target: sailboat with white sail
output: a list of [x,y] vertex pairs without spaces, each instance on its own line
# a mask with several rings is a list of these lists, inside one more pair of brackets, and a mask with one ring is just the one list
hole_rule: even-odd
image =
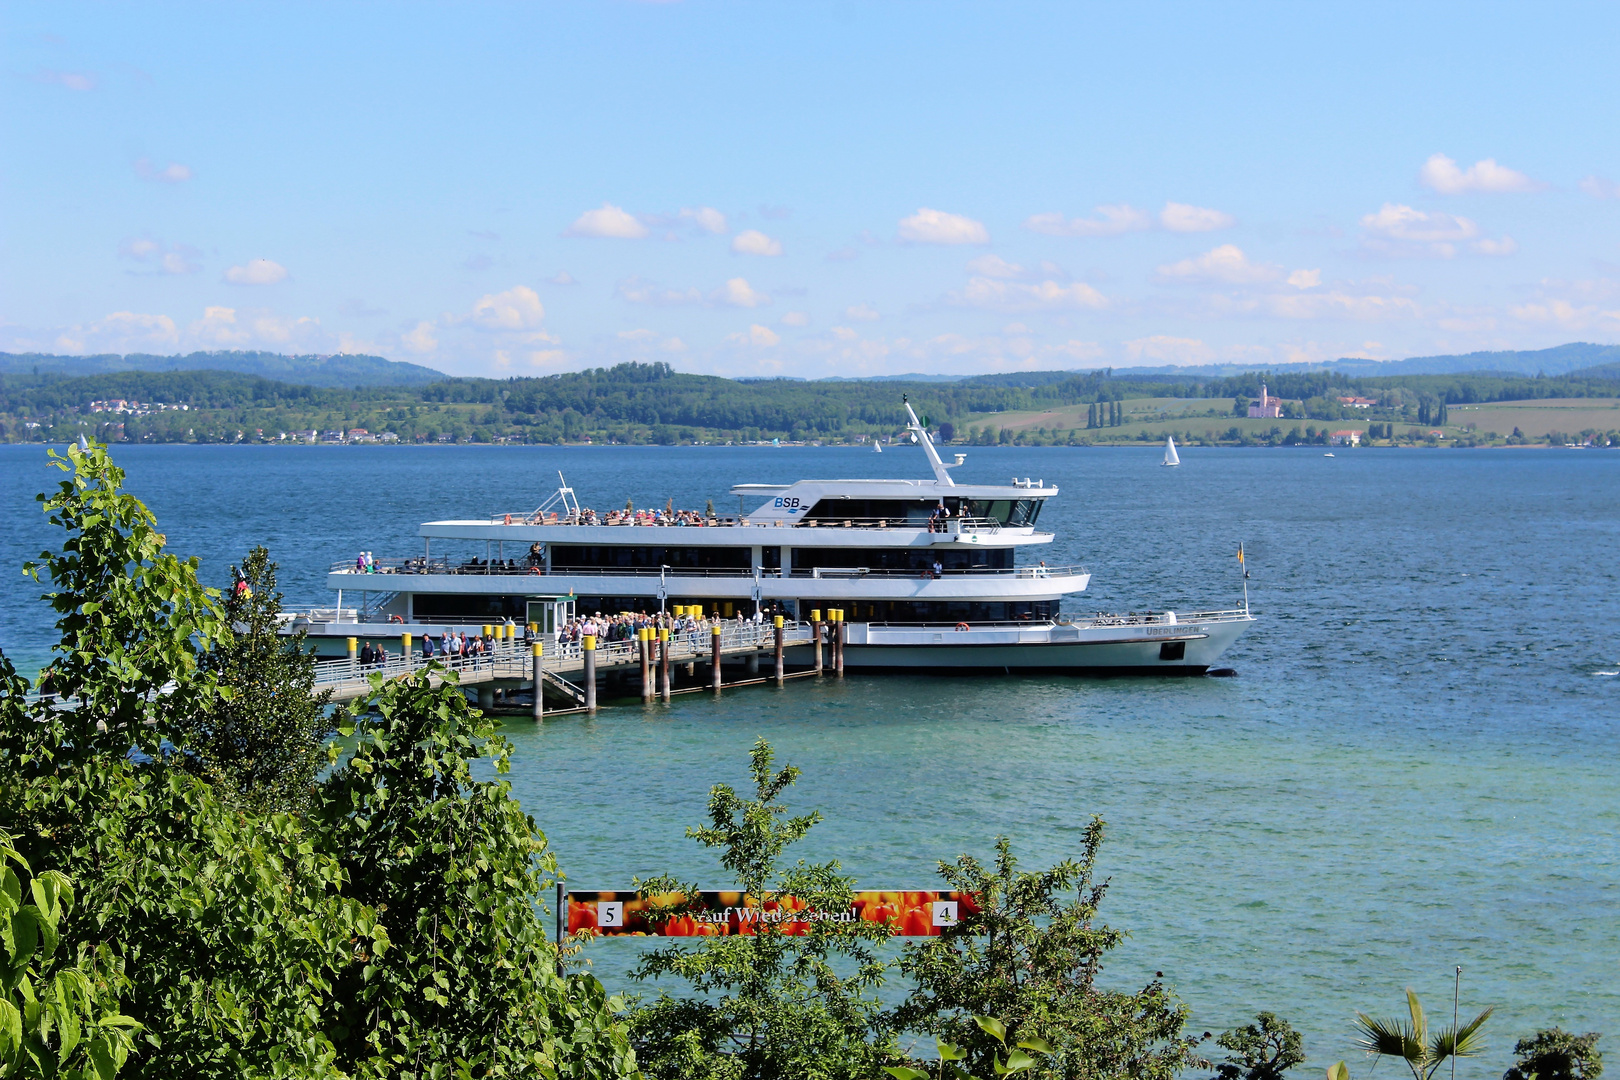
[[1167,440],[1164,458],[1161,466],[1168,467],[1175,467],[1180,465],[1179,457],[1174,443],[1173,436],[1167,436]]

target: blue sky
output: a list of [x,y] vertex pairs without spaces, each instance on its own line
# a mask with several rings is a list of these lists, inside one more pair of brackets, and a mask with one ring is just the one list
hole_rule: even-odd
[[376,353],[470,375],[539,375],[640,358],[716,374],[859,375],[1234,361],[1256,364],[1620,341],[1619,5],[627,3],[594,4],[10,4],[1,28],[0,349],[82,353],[227,348]]

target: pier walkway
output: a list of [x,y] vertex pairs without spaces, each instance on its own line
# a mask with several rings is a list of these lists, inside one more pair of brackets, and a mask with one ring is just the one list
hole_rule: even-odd
[[[554,635],[543,635],[538,639],[497,641],[492,653],[476,656],[422,658],[419,648],[391,655],[385,663],[366,665],[350,658],[317,662],[314,691],[333,690],[333,702],[348,702],[369,694],[372,673],[390,680],[431,666],[456,671],[462,686],[502,681],[532,685],[534,667],[531,646],[537,640],[542,644],[541,665],[545,681],[572,697],[576,689],[569,680],[581,677],[585,669],[585,652],[578,641],[559,645]],[[770,623],[725,625],[720,636],[721,661],[773,652],[776,631]],[[712,660],[714,635],[707,629],[671,633],[669,659],[670,665]],[[597,674],[640,667],[640,641],[597,642],[594,667]],[[811,625],[788,623],[783,630],[783,648],[812,643]],[[653,641],[653,660],[657,663],[658,643]]]

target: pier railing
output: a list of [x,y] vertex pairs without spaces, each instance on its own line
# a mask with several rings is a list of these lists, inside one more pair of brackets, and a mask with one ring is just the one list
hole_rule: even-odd
[[[431,657],[423,657],[419,638],[413,642],[412,652],[390,651],[383,662],[366,663],[346,658],[316,662],[315,690],[362,682],[375,672],[390,680],[432,666],[458,672],[464,682],[481,682],[496,679],[529,680],[532,676],[532,643],[537,639],[543,646],[542,667],[551,672],[577,671],[583,668],[583,646],[578,640],[559,640],[556,634],[546,634],[534,639],[497,641],[487,652],[457,655],[437,652]],[[770,623],[756,624],[723,623],[720,648],[723,655],[767,649],[774,646],[774,628]],[[712,656],[713,631],[705,625],[692,630],[671,631],[670,661],[679,664]],[[608,641],[598,638],[595,652],[598,669],[639,664],[639,643],[636,639]],[[807,623],[788,623],[784,628],[784,646],[810,643],[812,631]]]

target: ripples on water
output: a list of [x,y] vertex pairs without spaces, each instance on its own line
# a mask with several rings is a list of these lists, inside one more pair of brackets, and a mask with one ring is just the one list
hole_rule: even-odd
[[[1186,449],[1180,470],[1158,468],[1160,450],[972,449],[961,480],[1043,477],[1063,488],[1041,519],[1059,534],[1045,561],[1088,563],[1095,585],[1076,609],[1233,606],[1240,595],[1234,544],[1246,542],[1258,625],[1228,655],[1238,680],[857,677],[678,699],[671,707],[615,706],[596,718],[507,726],[518,749],[512,785],[550,837],[575,884],[624,888],[633,875],[670,871],[718,883],[717,864],[684,838],[714,781],[743,782],[746,748],[762,734],[805,773],[792,802],[826,814],[801,854],[837,858],[870,887],[928,884],[933,863],[1010,835],[1031,868],[1074,852],[1089,814],[1107,817],[1108,920],[1133,932],[1104,979],[1133,985],[1161,969],[1194,1007],[1193,1027],[1218,1031],[1272,1008],[1304,1029],[1313,1068],[1352,1054],[1351,1011],[1396,1014],[1409,984],[1440,1014],[1454,963],[1464,965],[1464,1010],[1498,1003],[1487,1054],[1458,1068],[1469,1079],[1501,1075],[1515,1039],[1550,1024],[1620,1036],[1620,833],[1616,542],[1620,519],[1620,455],[1599,452],[1361,451]],[[384,555],[416,552],[418,522],[539,504],[561,467],[588,506],[731,504],[730,484],[829,476],[926,476],[921,455],[832,449],[260,448],[132,447],[117,454],[178,552],[199,554],[211,584],[254,542],[270,546],[292,604],[326,603],[324,567],[363,548]],[[30,497],[54,480],[36,447],[0,446],[0,563],[13,567],[55,541]],[[0,578],[0,647],[33,670],[46,659],[50,621],[33,584],[10,571]],[[588,950],[603,977],[618,985],[634,944],[602,941]]]

